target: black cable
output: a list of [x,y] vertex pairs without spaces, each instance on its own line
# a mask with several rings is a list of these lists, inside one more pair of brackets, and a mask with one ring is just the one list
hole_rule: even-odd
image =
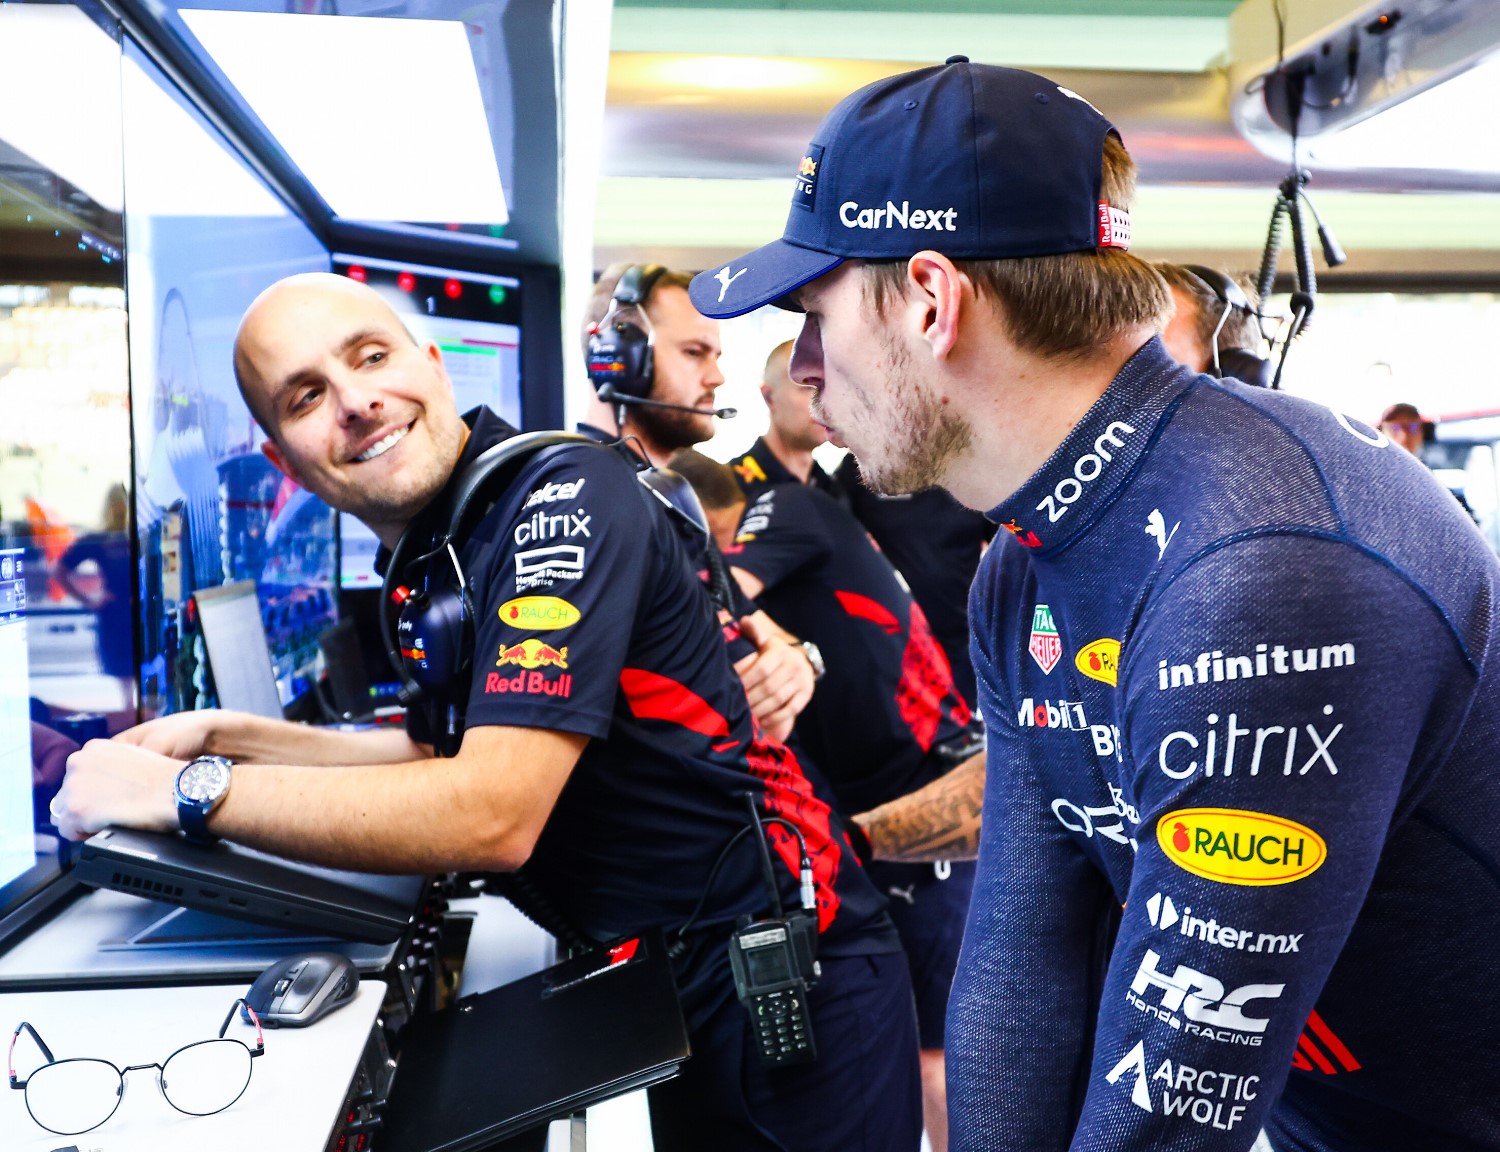
[[[671,955],[678,956],[685,945],[685,936],[698,921],[717,880],[722,867],[733,848],[747,835],[758,828],[762,835],[762,847],[765,841],[763,824],[777,824],[788,830],[798,840],[801,856],[799,868],[809,882],[811,878],[811,865],[805,839],[801,830],[789,821],[779,817],[768,817],[762,823],[756,811],[754,827],[748,826],[738,829],[724,845],[714,863],[698,901],[691,914],[675,934],[677,938],[671,948]],[[773,882],[771,890],[773,894],[778,917],[784,915],[778,893]],[[769,853],[765,852],[763,858],[765,865],[770,868]],[[753,807],[753,794],[746,792],[745,796],[750,797]],[[809,911],[816,906],[809,905]]]
[[762,876],[777,919],[784,919],[785,913],[779,890],[775,882],[774,871],[766,841],[765,832],[753,792],[745,791],[742,795],[746,802],[752,826],[757,836],[757,849],[762,868]]

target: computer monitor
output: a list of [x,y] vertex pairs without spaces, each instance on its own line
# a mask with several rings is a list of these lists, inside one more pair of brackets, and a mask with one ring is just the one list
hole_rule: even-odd
[[253,581],[240,581],[210,589],[199,589],[194,594],[199,622],[219,707],[277,719],[283,718],[283,707],[271,658],[259,599]]
[[51,901],[44,898],[45,890],[60,884],[70,849],[51,825],[48,805],[60,785],[67,752],[78,746],[31,719],[26,581],[24,550],[0,548],[0,949]]
[[[520,278],[337,253],[332,256],[333,271],[369,285],[387,300],[418,342],[434,342],[441,351],[460,412],[485,404],[517,428],[522,426],[521,324],[522,312],[522,284]],[[379,588],[382,579],[373,570],[378,542],[370,530],[347,513],[339,517],[341,586],[346,589]]]

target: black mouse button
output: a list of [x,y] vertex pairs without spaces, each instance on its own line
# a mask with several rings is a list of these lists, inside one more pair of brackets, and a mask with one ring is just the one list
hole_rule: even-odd
[[316,992],[326,977],[326,968],[322,965],[304,964],[301,970],[293,974],[293,981],[289,997],[305,1002]]

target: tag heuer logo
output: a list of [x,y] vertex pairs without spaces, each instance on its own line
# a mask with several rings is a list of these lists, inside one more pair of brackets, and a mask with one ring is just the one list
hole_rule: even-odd
[[1038,604],[1034,607],[1033,624],[1028,650],[1045,675],[1049,674],[1060,660],[1063,645],[1048,605]]

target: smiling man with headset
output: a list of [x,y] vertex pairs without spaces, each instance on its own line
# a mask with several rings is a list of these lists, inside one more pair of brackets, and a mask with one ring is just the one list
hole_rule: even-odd
[[665,929],[694,1052],[681,1077],[651,1091],[657,1149],[916,1149],[921,1125],[910,978],[882,902],[854,860],[837,817],[816,797],[792,753],[762,739],[727,657],[714,607],[689,561],[681,525],[618,450],[562,435],[524,442],[527,452],[505,461],[515,431],[483,407],[460,418],[438,348],[417,345],[373,289],[330,274],[305,274],[274,284],[249,309],[236,340],[236,375],[277,467],[331,504],[363,518],[387,548],[387,586],[403,603],[395,640],[403,673],[420,691],[404,732],[340,733],[216,711],[171,715],[76,752],[56,804],[58,826],[75,839],[112,824],[224,837],[284,856],[337,867],[394,872],[520,870],[574,936],[594,942]]

